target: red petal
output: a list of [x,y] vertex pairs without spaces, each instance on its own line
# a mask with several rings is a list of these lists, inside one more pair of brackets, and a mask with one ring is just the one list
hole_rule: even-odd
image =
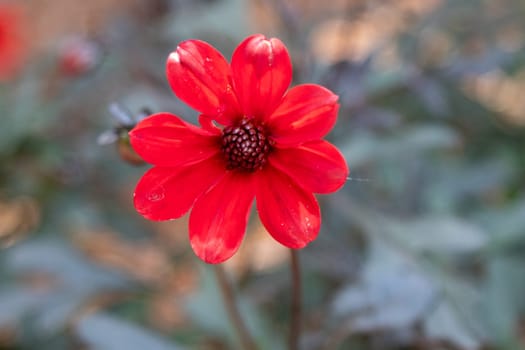
[[199,40],[188,40],[181,43],[168,57],[166,71],[168,80],[173,91],[179,98],[195,109],[213,118],[222,124],[227,125],[231,124],[233,119],[239,116],[236,98],[231,85],[231,71],[228,63],[218,50],[207,43]]
[[148,117],[139,122],[129,133],[131,144],[136,152],[147,162],[158,166],[167,167],[176,167],[196,163],[212,156],[220,151],[219,137],[207,131],[186,122],[174,115],[166,113],[160,113]]
[[291,177],[304,188],[315,193],[330,193],[339,189],[346,181],[349,171],[345,159],[336,147],[324,140],[307,142],[298,147],[281,149],[277,149],[269,156],[269,161],[271,165],[284,172]]
[[287,50],[283,43],[278,39],[274,38],[268,39],[259,34],[247,37],[236,49],[233,55],[231,63],[235,89],[243,113],[247,116],[259,118],[263,118],[269,115],[279,103],[290,84],[292,75],[292,67],[290,58]]
[[256,191],[256,197],[257,207],[261,221],[273,238],[285,246],[292,248],[302,248],[317,237],[320,227],[321,218],[318,204],[314,196],[299,186],[287,175],[272,167],[268,166],[259,173]]
[[198,199],[190,215],[189,228],[191,245],[196,254],[205,262],[214,264],[223,262],[231,257],[238,249],[244,236],[248,220],[250,209],[254,196],[253,176],[237,172],[228,172],[225,177],[210,190]]
[[134,195],[134,204],[137,211],[142,215],[148,219],[157,221],[168,220],[178,218],[185,214],[195,202],[196,198],[209,188],[225,174],[224,166],[221,157],[216,157],[190,166],[179,168],[168,168],[154,167],[144,174],[138,183]]
[[201,114],[198,119],[199,123],[204,130],[208,131],[213,134],[218,135],[222,135],[222,131],[214,124],[214,120],[211,117]]
[[29,28],[29,23],[25,15],[25,7],[17,2],[7,3],[0,1],[0,81],[5,81],[14,77],[23,66],[27,52],[28,44],[26,28]]
[[269,118],[268,123],[272,136],[278,143],[291,144],[295,144],[311,140],[318,140],[327,134],[332,128],[336,121],[338,109],[337,96],[329,90],[321,86],[313,84],[303,84],[295,87],[289,90],[278,107]]

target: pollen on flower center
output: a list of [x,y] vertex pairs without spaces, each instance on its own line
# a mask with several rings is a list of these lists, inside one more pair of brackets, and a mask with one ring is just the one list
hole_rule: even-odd
[[262,168],[266,163],[268,155],[271,149],[271,145],[269,140],[263,127],[254,123],[253,121],[245,118],[239,124],[227,127],[223,129],[222,142],[222,151],[226,159],[228,169],[232,170],[237,169],[251,172]]

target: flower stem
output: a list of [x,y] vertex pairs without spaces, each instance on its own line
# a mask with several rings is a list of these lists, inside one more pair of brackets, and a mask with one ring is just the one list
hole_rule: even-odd
[[222,265],[218,264],[214,266],[214,270],[221,292],[225,307],[230,319],[233,324],[244,350],[257,350],[258,348],[250,334],[242,318],[237,305],[233,288]]
[[300,269],[298,250],[290,249],[291,255],[291,263],[292,285],[291,313],[290,322],[289,345],[289,350],[299,350],[299,341],[301,330],[302,307],[301,309],[302,300],[301,275]]

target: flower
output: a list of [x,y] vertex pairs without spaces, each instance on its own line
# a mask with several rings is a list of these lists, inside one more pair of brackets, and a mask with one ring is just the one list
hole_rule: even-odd
[[336,147],[322,139],[335,125],[338,109],[337,96],[326,88],[313,84],[298,85],[288,90],[292,76],[292,65],[287,49],[280,40],[257,34],[247,38],[235,49],[230,65],[215,48],[203,41],[189,40],[182,42],[169,56],[167,62],[167,78],[175,95],[200,113],[199,128],[170,113],[158,113],[145,118],[130,133],[130,140],[134,149],[145,161],[154,165],[139,181],[134,194],[134,204],[137,211],[149,220],[165,220],[179,218],[191,209],[189,220],[189,238],[194,252],[207,263],[220,263],[231,257],[238,249],[243,239],[254,199],[262,223],[275,240],[287,247],[295,249],[303,248],[317,237],[321,221],[319,205],[312,193],[331,193],[342,187],[348,175],[347,163]]
[[102,145],[115,144],[121,159],[132,165],[143,165],[144,161],[134,150],[130,144],[129,131],[133,129],[138,122],[150,114],[151,114],[149,108],[145,107],[136,115],[132,114],[129,110],[119,103],[114,102],[109,105],[108,109],[116,124],[112,129],[106,130],[97,137],[97,144]]
[[21,66],[25,50],[25,45],[22,32],[23,28],[23,9],[18,5],[12,4],[0,3],[0,81],[6,81],[13,77]]
[[76,36],[72,36],[67,38],[59,49],[58,62],[59,71],[66,76],[73,77],[77,77],[85,74],[93,70],[101,63],[102,57],[102,50],[100,45],[96,41],[86,37]]

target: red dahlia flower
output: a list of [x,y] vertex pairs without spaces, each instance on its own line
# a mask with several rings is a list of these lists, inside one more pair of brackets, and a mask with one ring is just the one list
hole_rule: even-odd
[[292,75],[292,66],[286,47],[276,38],[268,39],[261,35],[253,35],[244,40],[235,50],[230,65],[216,49],[203,41],[191,40],[182,42],[167,60],[167,78],[176,96],[201,113],[199,128],[169,113],[154,114],[141,121],[130,133],[131,144],[138,154],[146,161],[154,165],[139,181],[134,196],[134,204],[139,213],[150,220],[167,220],[181,217],[192,208],[189,220],[189,234],[192,247],[196,254],[207,263],[219,263],[228,259],[237,251],[244,236],[251,207],[255,198],[261,221],[273,238],[285,246],[296,249],[304,247],[318,236],[321,221],[319,205],[312,193],[328,193],[336,191],[345,183],[348,173],[346,162],[337,148],[322,139],[334,126],[338,110],[337,96],[322,86],[311,84],[300,85],[288,90]]
[[21,65],[25,47],[25,44],[22,37],[22,22],[23,18],[22,14],[23,10],[19,5],[0,3],[0,81],[8,80],[15,74]]

